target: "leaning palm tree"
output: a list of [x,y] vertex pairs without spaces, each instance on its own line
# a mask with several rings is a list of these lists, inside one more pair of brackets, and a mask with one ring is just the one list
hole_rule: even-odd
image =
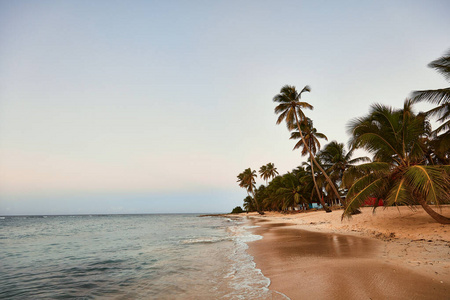
[[343,184],[348,187],[347,202],[343,216],[349,215],[352,210],[360,207],[369,196],[384,200],[385,205],[396,205],[400,204],[413,205],[420,204],[427,213],[438,222],[444,224],[450,224],[450,219],[438,213],[431,208],[430,204],[438,205],[450,203],[450,165],[426,165],[425,160],[423,138],[431,133],[431,128],[424,115],[417,115],[412,112],[412,104],[410,100],[406,100],[403,109],[396,110],[380,104],[373,105],[368,115],[364,117],[355,119],[349,124],[349,132],[352,136],[350,142],[353,148],[362,148],[374,154],[373,162],[351,167],[344,173]]
[[[316,188],[320,186],[322,190],[325,185],[324,177],[319,173],[312,172],[313,168],[310,162],[303,162],[302,167],[304,168],[305,172],[299,179],[303,186],[304,193],[310,195],[309,198],[312,203],[315,194],[319,202],[321,202],[322,206],[325,208],[324,204],[322,204],[323,197],[323,193],[320,193]],[[331,194],[333,192],[327,191]]]
[[[317,132],[317,129],[313,127],[313,123],[311,119],[306,118],[304,123],[301,124],[300,128],[302,132],[304,138],[299,141],[294,147],[294,149],[302,148],[301,154],[303,156],[308,154],[308,147],[312,155],[309,155],[312,178],[319,200],[322,204],[323,208],[326,212],[331,212],[331,209],[327,207],[317,184],[315,177],[316,177],[314,169],[313,159],[313,155],[315,155],[320,148],[320,143],[318,138],[328,139],[323,133]],[[301,138],[301,133],[298,131],[292,131],[290,139],[297,139]]]
[[300,101],[302,92],[310,92],[310,86],[305,86],[299,93],[294,86],[285,85],[281,88],[280,93],[276,95],[273,99],[273,101],[279,104],[275,108],[275,113],[280,114],[277,120],[277,124],[280,124],[285,119],[288,129],[291,130],[296,127],[297,127],[301,138],[306,147],[305,148],[312,158],[313,162],[322,173],[326,180],[328,182],[337,198],[340,199],[340,195],[331,180],[316,160],[304,138],[300,125],[306,121],[306,117],[302,109],[312,109],[313,107],[309,103]]
[[267,186],[269,178],[274,178],[275,176],[279,174],[277,170],[277,168],[275,168],[273,163],[269,163],[266,165],[261,166],[260,170],[259,171],[261,178],[265,180]]
[[259,209],[259,206],[255,198],[256,180],[254,179],[258,176],[257,175],[255,170],[251,170],[251,168],[247,168],[241,173],[237,176],[238,180],[236,181],[238,182],[240,187],[242,187],[246,189],[249,196],[253,196],[252,199],[254,206],[259,213],[261,213]]
[[[450,130],[450,87],[445,88],[434,90],[427,90],[417,91],[413,92],[412,96],[413,102],[425,101],[438,106],[428,111],[426,115],[438,117],[438,121],[442,123],[434,132],[438,133]],[[444,56],[431,62],[428,66],[435,69],[444,76],[446,80],[450,82],[450,49]]]

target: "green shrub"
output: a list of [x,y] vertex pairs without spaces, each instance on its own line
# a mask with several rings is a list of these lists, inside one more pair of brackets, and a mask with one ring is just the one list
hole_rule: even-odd
[[242,213],[245,211],[239,206],[238,206],[234,208],[231,213],[234,213],[232,214],[237,213]]

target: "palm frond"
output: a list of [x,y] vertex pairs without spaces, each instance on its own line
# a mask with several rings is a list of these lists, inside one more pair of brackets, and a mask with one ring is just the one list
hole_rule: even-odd
[[312,105],[306,102],[298,102],[297,101],[296,106],[303,109],[308,109],[312,110],[315,108]]
[[279,116],[277,119],[277,120],[276,124],[280,124],[285,118],[288,112],[289,111],[283,111]]
[[342,216],[342,220],[346,216],[350,216],[351,213],[358,208],[370,197],[375,195],[382,187],[385,183],[385,178],[377,178],[371,174],[370,174],[361,178],[356,182],[352,186],[347,195],[347,205]]
[[445,203],[450,203],[450,179],[447,170],[450,166],[432,166],[416,165],[409,168],[404,174],[406,181],[416,193],[425,199],[429,203],[438,205]]
[[[395,154],[398,157],[402,157],[402,154],[399,153],[392,143],[389,142],[385,137],[378,133],[371,132],[367,132],[359,136],[355,144],[356,147],[361,147],[365,149],[370,152],[377,152],[381,147],[385,151],[387,150],[391,152],[391,156]],[[399,164],[400,164],[400,160],[396,159]]]
[[300,94],[302,94],[304,92],[310,92],[311,90],[310,86],[307,85],[301,90]]
[[390,173],[391,167],[389,163],[383,162],[370,162],[370,163],[353,166],[350,166],[344,173],[342,179],[342,185],[346,188],[350,188],[354,183],[358,179],[366,175],[372,174],[374,173],[380,176],[386,176]]
[[441,74],[448,80],[450,81],[450,49],[445,55],[431,62],[428,66],[435,69]]
[[[437,136],[435,140],[437,144],[436,151],[437,151],[444,154],[444,156],[446,152],[448,153],[448,157],[450,157],[450,131],[445,131],[447,132]],[[449,128],[450,126],[450,120],[449,123]]]
[[399,132],[401,128],[398,121],[399,117],[399,114],[395,114],[392,107],[377,103],[376,103],[371,106],[370,114],[373,122],[378,123],[383,126],[384,130],[388,132],[392,132],[396,137]]
[[450,88],[443,88],[445,89],[429,90],[417,91],[413,92],[411,96],[414,103],[424,101],[428,102],[432,104],[436,104],[438,105],[442,103],[446,103],[450,102]]
[[450,109],[450,102],[448,102],[437,106],[434,108],[427,111],[426,114],[429,117],[436,117],[439,119],[443,119],[437,121],[442,121],[448,118],[449,117]]
[[327,142],[328,140],[328,139],[326,135],[322,133],[317,133],[315,134],[318,138],[322,138],[326,140]]
[[448,132],[450,131],[450,120],[444,123],[440,126],[434,131],[435,133]]
[[349,160],[348,159],[348,164],[355,164],[365,162],[371,162],[371,159],[369,157],[365,156],[363,157],[359,157]]
[[409,189],[404,177],[400,181],[395,184],[394,185],[389,191],[385,199],[385,202],[387,206],[396,205],[406,204],[410,205],[414,203],[411,203],[413,199],[412,194]]

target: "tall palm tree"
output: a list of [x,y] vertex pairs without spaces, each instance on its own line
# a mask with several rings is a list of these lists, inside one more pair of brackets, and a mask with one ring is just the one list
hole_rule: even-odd
[[253,203],[258,212],[261,213],[259,209],[258,203],[257,203],[255,198],[256,180],[257,175],[255,170],[251,170],[251,168],[247,168],[241,173],[237,176],[238,180],[236,181],[238,182],[240,187],[242,187],[246,189],[249,196],[252,195]]
[[[327,213],[332,211],[327,207],[317,184],[315,177],[314,167],[313,160],[313,155],[315,155],[320,148],[320,143],[318,138],[328,139],[323,133],[317,132],[317,129],[313,127],[313,123],[311,119],[306,118],[304,123],[301,124],[300,128],[302,132],[304,138],[299,141],[294,147],[294,149],[302,148],[301,154],[303,156],[308,154],[308,147],[312,155],[309,156],[310,160],[311,172],[313,181],[319,200],[322,204],[323,208]],[[301,138],[301,133],[298,131],[292,131],[290,139],[297,139]]]
[[279,174],[277,170],[277,168],[275,168],[273,163],[269,163],[266,165],[261,166],[260,170],[259,171],[261,178],[265,180],[267,186],[268,180],[268,179],[272,178]]
[[[434,104],[439,105],[427,112],[427,115],[432,116],[437,116],[439,121],[443,123],[434,132],[439,133],[445,131],[449,132],[450,126],[450,87],[434,90],[427,90],[417,91],[413,92],[412,96],[413,102],[417,102],[424,101]],[[431,62],[428,66],[435,69],[444,76],[446,80],[450,82],[450,49],[444,56]]]
[[281,88],[280,93],[276,95],[273,99],[273,101],[279,104],[275,108],[275,113],[280,114],[277,120],[277,124],[280,124],[284,119],[289,130],[291,130],[296,126],[303,142],[306,146],[306,149],[312,158],[313,162],[322,173],[326,180],[328,182],[337,198],[340,199],[340,195],[331,180],[317,161],[311,151],[306,142],[301,129],[300,124],[305,122],[306,117],[302,109],[312,109],[313,107],[309,103],[300,101],[302,92],[310,92],[311,90],[309,86],[305,86],[299,93],[294,86],[285,85]]
[[431,208],[429,204],[439,205],[450,202],[450,165],[430,165],[424,164],[425,160],[423,138],[430,134],[431,130],[427,120],[422,114],[417,115],[412,112],[412,104],[410,100],[406,100],[403,109],[396,110],[380,104],[373,105],[368,115],[364,117],[355,119],[349,124],[349,132],[352,136],[350,142],[354,148],[363,148],[374,154],[373,162],[351,167],[344,173],[343,184],[349,188],[347,196],[347,204],[343,215],[349,215],[352,210],[362,205],[369,196],[384,199],[385,205],[394,205],[401,204],[414,205],[419,203],[428,214],[439,223],[450,224],[450,219],[439,214]]

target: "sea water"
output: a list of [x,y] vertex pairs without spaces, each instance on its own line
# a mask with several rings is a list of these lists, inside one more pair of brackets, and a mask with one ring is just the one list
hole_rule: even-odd
[[109,215],[0,217],[0,299],[65,299],[69,298],[88,299],[271,299],[280,297],[268,289],[270,282],[255,266],[253,259],[246,251],[248,242],[262,238],[250,233],[248,224],[244,220],[214,217],[202,217],[190,214],[172,215]]

